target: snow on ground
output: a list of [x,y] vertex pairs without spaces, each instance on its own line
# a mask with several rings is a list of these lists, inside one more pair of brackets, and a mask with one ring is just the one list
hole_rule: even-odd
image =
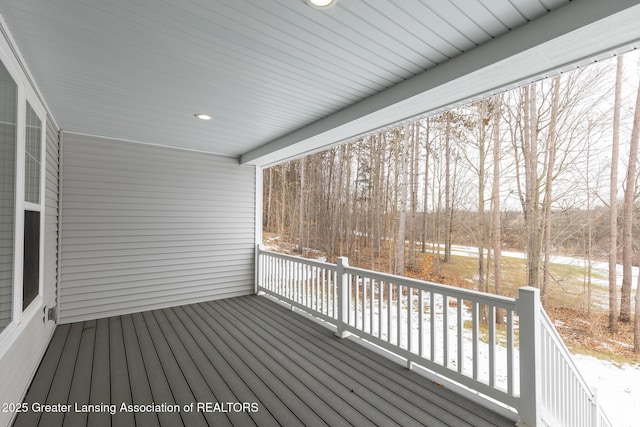
[[574,355],[575,362],[586,381],[592,388],[597,389],[598,401],[614,427],[636,427],[640,425],[640,366],[625,364],[619,367],[609,362],[598,359],[594,357],[582,355]]
[[[566,256],[553,255],[550,262],[553,264],[576,266],[587,268],[587,260],[583,258]],[[465,256],[474,258],[478,256],[478,248],[458,245],[452,245],[452,255]],[[592,270],[592,274],[597,276],[608,277],[608,262],[598,261],[591,261]],[[508,257],[518,259],[526,259],[526,254],[521,252],[503,251],[500,254],[504,257]],[[640,267],[632,267],[632,286],[634,290],[637,287],[638,275],[640,271]],[[617,279],[618,287],[622,285],[622,264],[617,264]],[[608,279],[601,279],[593,278],[591,282],[604,286],[608,286]]]

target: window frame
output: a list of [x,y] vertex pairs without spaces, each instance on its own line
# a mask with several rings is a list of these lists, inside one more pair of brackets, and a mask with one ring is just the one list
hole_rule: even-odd
[[[4,354],[26,326],[42,308],[44,303],[44,244],[46,216],[45,202],[46,198],[46,154],[47,112],[31,82],[16,53],[11,47],[12,40],[6,40],[7,33],[0,31],[0,60],[17,86],[17,105],[15,174],[14,235],[12,306],[12,318],[9,324],[0,332],[0,358]],[[24,210],[36,211],[40,213],[38,294],[23,311],[22,307],[23,287],[24,243]],[[40,177],[39,181],[40,189],[38,203],[25,202],[25,167],[26,123],[27,101],[41,122],[40,147]]]

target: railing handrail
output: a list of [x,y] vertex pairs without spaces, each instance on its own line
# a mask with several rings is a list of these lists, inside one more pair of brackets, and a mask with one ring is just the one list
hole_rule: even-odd
[[500,308],[511,309],[515,309],[516,305],[516,299],[504,296],[493,295],[473,290],[461,288],[456,288],[451,286],[418,279],[416,279],[354,267],[349,266],[345,268],[346,272],[352,274],[353,273],[377,280],[396,283],[402,286],[409,286],[413,288],[432,292],[445,295],[456,298],[471,300],[483,304],[491,304]]
[[[446,295],[451,297],[471,300],[483,304],[491,304],[501,308],[514,310],[516,305],[516,299],[504,296],[487,294],[479,291],[449,286],[419,279],[415,279],[351,266],[345,266],[345,272],[349,274],[356,274],[377,280],[388,282],[392,282],[404,286],[409,286],[414,288]],[[273,257],[295,261],[308,265],[328,269],[333,271],[337,271],[337,264],[330,263],[292,255],[275,252],[259,248],[259,253],[266,253]]]
[[329,269],[335,271],[337,270],[337,265],[332,263],[297,256],[270,251],[269,251],[259,246],[258,247],[258,253],[266,253],[273,257],[295,261],[298,261],[304,264]]

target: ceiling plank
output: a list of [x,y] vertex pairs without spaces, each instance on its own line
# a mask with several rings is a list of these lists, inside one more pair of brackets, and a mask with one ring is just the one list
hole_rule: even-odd
[[608,51],[637,43],[640,39],[640,6],[637,1],[627,0],[607,1],[583,0],[571,3],[507,34],[347,108],[244,154],[241,158],[241,163],[261,165],[271,164],[310,153],[368,132],[424,113],[435,112],[452,105],[500,91],[503,87],[521,84],[549,73],[604,54]]

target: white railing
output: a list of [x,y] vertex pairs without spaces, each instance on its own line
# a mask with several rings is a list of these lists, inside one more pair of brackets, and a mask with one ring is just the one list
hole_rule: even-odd
[[257,249],[257,289],[334,325],[338,336],[353,334],[406,359],[409,368],[416,364],[511,407],[518,411],[521,426],[553,425],[606,427],[611,426],[596,402],[595,397],[576,369],[569,353],[540,305],[539,292],[533,288],[521,288],[517,299],[504,297],[357,268],[349,266],[346,258],[339,258],[337,265]]
[[542,372],[541,391],[542,406],[544,410],[542,418],[549,425],[573,426],[577,427],[586,426],[611,427],[610,422],[597,402],[597,396],[590,388],[578,369],[565,345],[545,311],[541,309],[540,316],[540,347]]

